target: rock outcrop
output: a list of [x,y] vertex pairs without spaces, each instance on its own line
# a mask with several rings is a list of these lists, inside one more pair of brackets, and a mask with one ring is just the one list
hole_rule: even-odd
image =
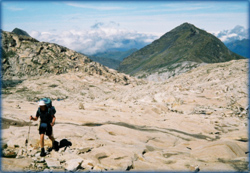
[[7,80],[16,79],[25,79],[32,76],[45,76],[51,74],[61,74],[71,72],[81,72],[87,75],[96,75],[100,76],[105,80],[113,81],[119,83],[128,84],[134,80],[127,75],[119,73],[91,60],[86,56],[82,54],[76,52],[65,47],[52,43],[40,42],[35,39],[31,37],[20,35],[16,35],[15,33],[7,32],[2,31],[2,49],[3,53],[2,60],[2,71],[3,79],[9,79]]

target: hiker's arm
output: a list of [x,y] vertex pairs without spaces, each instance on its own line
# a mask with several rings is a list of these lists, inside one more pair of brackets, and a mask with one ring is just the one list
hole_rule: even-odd
[[30,120],[37,121],[38,119],[38,117],[35,117],[35,118],[32,116],[30,116]]
[[37,121],[39,117],[39,113],[38,110],[35,117],[34,118],[31,114],[30,119],[30,120]]
[[54,126],[56,118],[53,114],[52,117],[53,117],[52,121],[51,126]]

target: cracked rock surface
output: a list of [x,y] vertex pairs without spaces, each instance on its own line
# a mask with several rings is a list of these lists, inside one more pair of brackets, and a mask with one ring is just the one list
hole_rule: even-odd
[[[98,76],[77,72],[56,75],[52,74],[46,77],[34,76],[22,81],[14,82],[10,85],[3,88],[2,104],[3,108],[2,113],[2,170],[7,171],[62,171],[161,171],[248,171],[248,126],[247,109],[248,103],[247,60],[238,60],[225,63],[203,65],[184,74],[171,78],[164,82],[147,82],[139,84],[133,83],[126,85],[102,79]],[[57,141],[66,139],[73,143],[71,147],[61,148],[58,152],[53,151],[42,159],[40,155],[38,121],[29,123],[30,114],[34,116],[38,107],[36,101],[43,97],[50,97],[57,111],[56,116],[56,123],[54,127],[54,136]],[[31,130],[27,150],[25,144],[28,135],[29,124]],[[51,141],[45,137],[45,148],[51,147]]]

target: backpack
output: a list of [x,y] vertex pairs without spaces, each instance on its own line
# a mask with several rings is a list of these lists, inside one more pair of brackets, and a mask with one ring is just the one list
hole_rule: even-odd
[[[56,110],[54,106],[52,106],[52,102],[51,99],[47,98],[42,98],[41,100],[40,98],[40,102],[42,99],[45,103],[49,114],[53,113],[54,115],[56,112]],[[41,115],[41,111],[39,106],[38,110]]]

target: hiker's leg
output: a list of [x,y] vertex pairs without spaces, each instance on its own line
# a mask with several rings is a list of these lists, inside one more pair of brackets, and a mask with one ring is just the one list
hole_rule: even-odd
[[44,148],[44,134],[40,134],[40,144],[41,148]]
[[52,147],[55,140],[53,134],[53,130],[51,126],[48,126],[46,133],[46,134],[52,142]]
[[52,142],[52,146],[55,140],[52,134],[51,136],[50,134],[49,138]]
[[54,136],[53,135],[49,136],[49,137],[52,142],[52,149],[54,149],[56,151],[60,150],[59,149],[58,142],[56,141],[55,140]]
[[40,142],[41,148],[41,152],[40,156],[42,157],[46,156],[46,154],[44,148],[44,134],[40,134]]

